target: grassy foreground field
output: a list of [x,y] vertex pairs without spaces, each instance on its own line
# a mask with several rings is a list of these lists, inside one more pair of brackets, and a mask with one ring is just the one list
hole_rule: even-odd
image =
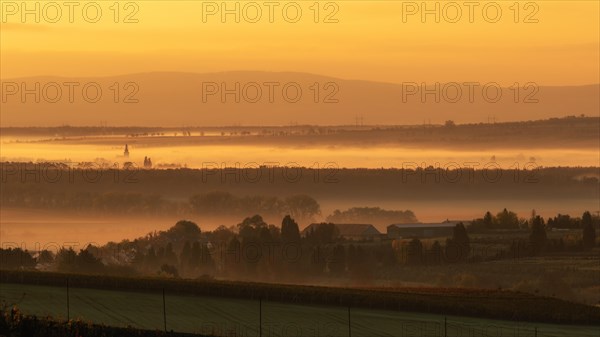
[[[66,274],[61,273],[5,270],[0,273],[0,300],[6,305],[16,304],[25,314],[41,316],[48,315],[59,319],[72,318],[113,326],[129,326],[151,330],[164,330],[166,317],[167,330],[219,336],[349,336],[370,336],[509,336],[513,337],[544,336],[598,336],[600,324],[600,308],[556,299],[503,290],[426,288],[347,288],[240,282],[206,279],[196,280],[157,278],[135,278],[111,276]],[[163,290],[167,295],[163,304]]]
[[[336,306],[312,306],[262,301],[262,315],[260,302],[255,300],[167,294],[165,304],[168,331],[209,334],[217,336],[259,336],[259,323],[262,319],[262,336],[348,336],[348,308]],[[444,336],[444,320],[447,316],[447,336],[506,336],[533,337],[537,327],[537,336],[552,337],[564,336],[597,337],[600,326],[563,325],[506,321],[407,312],[350,308],[351,336]],[[137,328],[162,330],[164,326],[162,293],[156,293],[75,288],[69,288],[69,317],[114,326],[132,326]],[[0,286],[0,300],[7,304],[16,303],[24,314],[67,318],[67,296],[65,287],[3,283]]]
[[165,292],[172,294],[228,298],[248,300],[263,300],[289,304],[377,309],[391,311],[404,311],[516,321],[564,324],[600,325],[600,308],[550,297],[546,297],[508,290],[492,289],[424,287],[414,288],[389,288],[339,287],[249,282],[208,279],[179,279],[159,277],[131,277],[103,275],[70,274],[54,272],[3,270],[0,274],[0,283],[40,285],[62,288],[69,284],[71,288],[79,288],[113,290],[121,292],[144,292],[154,294]]

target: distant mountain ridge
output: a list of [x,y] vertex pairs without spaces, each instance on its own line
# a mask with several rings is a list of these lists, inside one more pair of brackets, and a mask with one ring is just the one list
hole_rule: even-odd
[[345,80],[308,73],[234,71],[198,74],[194,73],[159,72],[103,77],[31,77],[2,80],[2,102],[1,123],[3,127],[20,126],[97,125],[102,122],[112,126],[166,126],[277,125],[306,124],[321,125],[442,123],[449,119],[458,123],[499,122],[543,119],[571,115],[597,116],[600,109],[600,85],[568,86],[542,86],[519,84],[518,90],[514,86],[501,88],[502,96],[496,96],[498,87],[491,83],[481,83],[477,86],[460,82],[440,83],[437,90],[431,91],[435,83],[427,83],[425,96],[419,83],[396,84],[356,80]]

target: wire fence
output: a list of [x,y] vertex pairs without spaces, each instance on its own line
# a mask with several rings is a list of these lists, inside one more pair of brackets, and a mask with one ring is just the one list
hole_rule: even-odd
[[357,307],[318,306],[282,303],[272,301],[203,296],[187,296],[166,292],[142,292],[73,288],[67,283],[65,287],[13,284],[0,284],[0,298],[4,304],[16,304],[26,315],[51,316],[59,320],[81,320],[118,327],[128,326],[143,329],[226,337],[326,337],[371,337],[375,336],[410,337],[554,337],[564,336],[598,337],[599,326],[575,326],[529,323],[405,312],[366,309]]

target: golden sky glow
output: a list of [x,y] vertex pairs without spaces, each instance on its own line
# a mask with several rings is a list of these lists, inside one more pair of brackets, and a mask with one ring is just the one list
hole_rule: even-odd
[[[402,19],[409,2],[395,1],[355,1],[319,2],[320,13],[315,24],[314,1],[295,2],[303,11],[297,23],[290,23],[283,19],[281,8],[290,2],[280,2],[274,8],[273,23],[269,22],[267,5],[260,1],[256,2],[264,12],[257,23],[249,23],[244,19],[243,8],[248,2],[239,2],[242,15],[239,23],[234,22],[234,15],[228,15],[224,24],[219,14],[202,17],[209,8],[206,1],[154,1],[120,2],[119,23],[115,23],[114,1],[98,1],[103,15],[97,23],[87,23],[81,13],[84,2],[74,10],[73,23],[69,23],[68,8],[61,5],[63,14],[56,24],[47,21],[56,15],[50,7],[45,18],[43,8],[48,2],[29,1],[28,6],[40,3],[40,23],[34,23],[35,15],[27,15],[23,24],[21,8],[13,15],[13,3],[20,7],[22,2],[2,1],[1,58],[1,78],[44,75],[71,76],[102,76],[155,71],[205,72],[236,70],[295,71],[328,75],[342,78],[392,82],[413,81],[494,81],[505,84],[532,81],[545,85],[569,85],[599,83],[599,1],[536,1],[536,7],[526,7],[527,1],[518,2],[519,14],[515,24],[514,1],[496,1],[503,14],[496,23],[487,22],[481,10],[488,2],[477,2],[473,17],[474,23],[469,23],[469,8],[456,1],[463,13],[456,23],[447,22],[456,15],[451,7],[443,16],[444,2],[440,2],[440,22],[436,24],[434,15],[428,15],[423,23],[419,12]],[[136,10],[137,23],[123,23],[126,15]],[[337,23],[323,23],[325,17],[336,9]],[[495,8],[490,8],[488,18],[493,18]],[[431,1],[426,3],[432,9],[436,2]],[[255,17],[250,7],[247,15]],[[534,19],[538,23],[523,23]],[[235,1],[227,4],[233,9]]]

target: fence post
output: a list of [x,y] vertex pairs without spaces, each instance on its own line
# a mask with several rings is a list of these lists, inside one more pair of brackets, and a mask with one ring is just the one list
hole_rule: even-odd
[[70,319],[70,304],[69,287],[69,280],[68,276],[66,282],[66,286],[67,304],[67,321],[71,320]]
[[444,337],[447,337],[447,317],[445,317],[444,320]]
[[262,337],[262,297],[260,297],[259,300],[259,337]]
[[164,331],[167,332],[167,328],[166,311],[166,305],[165,294],[165,290],[163,287],[162,291],[163,303],[163,315],[164,327]]
[[351,317],[350,306],[348,306],[348,333],[349,337],[351,337]]

